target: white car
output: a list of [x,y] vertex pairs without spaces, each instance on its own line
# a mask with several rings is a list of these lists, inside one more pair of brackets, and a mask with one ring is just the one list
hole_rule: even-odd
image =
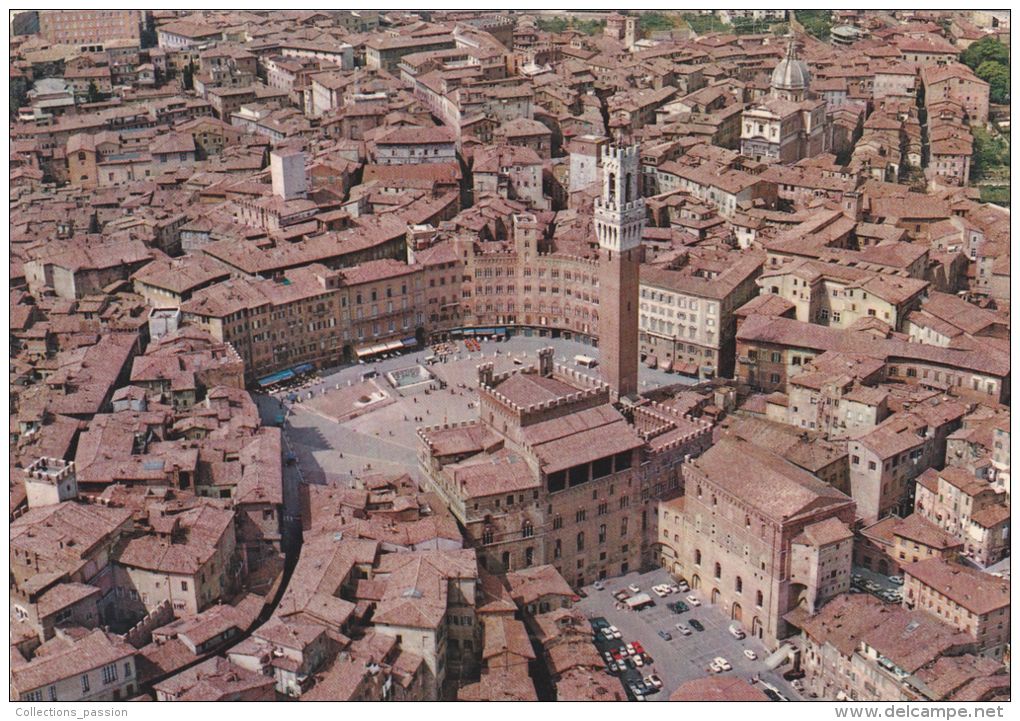
[[676,630],[685,636],[690,636],[693,632],[687,626],[682,623],[677,623],[675,626]]
[[725,658],[721,657],[717,657],[713,660],[713,664],[717,667],[722,671],[727,671],[732,670],[732,666]]
[[669,591],[668,586],[656,586],[652,587],[652,591],[659,597],[663,597],[668,595]]
[[632,643],[627,643],[626,646],[627,653],[631,656],[634,656],[636,652],[634,647]]
[[611,634],[611,638],[618,639],[622,638],[622,634],[617,627],[610,625],[606,630]]
[[644,666],[644,661],[641,655],[635,655],[631,658],[633,662],[636,667],[640,668]]
[[657,689],[661,689],[663,687],[663,683],[660,677],[655,674],[645,677],[645,683]]
[[696,607],[700,606],[701,604],[700,600],[696,596],[692,595],[688,595],[686,598],[687,601],[691,606]]
[[746,658],[753,661],[757,659],[757,654],[753,650],[747,649],[743,649],[743,653]]
[[640,587],[635,584],[631,584],[626,589],[632,593],[636,594],[640,592]]

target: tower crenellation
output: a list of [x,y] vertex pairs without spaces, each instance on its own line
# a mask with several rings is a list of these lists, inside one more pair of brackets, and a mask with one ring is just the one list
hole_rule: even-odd
[[640,146],[607,146],[603,149],[602,164],[602,193],[595,203],[595,228],[600,247],[610,251],[620,252],[640,246],[645,217],[644,200],[640,193]]

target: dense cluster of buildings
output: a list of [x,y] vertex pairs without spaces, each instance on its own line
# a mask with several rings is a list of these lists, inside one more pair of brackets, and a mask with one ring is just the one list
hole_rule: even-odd
[[[1008,698],[1010,494],[1010,216],[973,188],[975,136],[993,121],[988,85],[959,60],[969,42],[1001,33],[1002,18],[979,12],[841,13],[829,43],[804,35],[643,32],[637,14],[606,13],[603,32],[549,31],[533,16],[512,12],[226,11],[22,11],[11,18],[10,309],[11,699],[21,700],[623,700],[596,647],[575,593],[592,582],[662,565],[806,675],[805,688],[822,699],[962,701]],[[283,433],[260,414],[256,395],[274,379],[470,336],[519,334],[571,339],[592,347],[601,378],[556,363],[551,347],[507,374],[477,365],[477,419],[418,427],[417,465],[403,474],[353,473],[349,483],[287,485]],[[673,694],[679,700],[761,695],[694,680]],[[900,578],[897,601],[860,592],[860,571]],[[727,11],[722,22],[783,22],[787,11]],[[641,366],[675,374],[676,385],[642,392]]]

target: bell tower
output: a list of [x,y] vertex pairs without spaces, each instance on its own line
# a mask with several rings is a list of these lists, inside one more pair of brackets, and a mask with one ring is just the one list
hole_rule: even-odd
[[594,224],[600,249],[599,272],[599,341],[602,376],[620,397],[636,395],[638,388],[638,313],[639,273],[642,256],[641,237],[645,219],[645,203],[639,192],[640,174],[640,151],[638,145],[626,146],[606,146],[603,151],[602,174],[602,195],[595,203]]

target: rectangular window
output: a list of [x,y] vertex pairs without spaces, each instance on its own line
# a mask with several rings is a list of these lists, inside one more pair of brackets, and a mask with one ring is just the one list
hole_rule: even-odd
[[102,679],[105,686],[117,680],[117,669],[115,664],[106,665],[102,670]]
[[87,694],[90,689],[90,683],[88,674],[83,674],[80,678],[82,693]]

